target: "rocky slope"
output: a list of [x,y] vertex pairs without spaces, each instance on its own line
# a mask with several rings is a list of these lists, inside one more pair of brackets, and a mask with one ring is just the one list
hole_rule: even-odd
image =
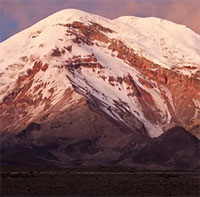
[[199,161],[200,155],[200,141],[189,133],[184,129],[180,127],[174,127],[167,132],[163,134],[157,138],[154,139],[142,148],[134,155],[132,159],[135,164],[137,163],[140,165],[144,164],[143,165],[151,167],[160,166],[164,166],[165,168],[180,169],[199,169],[200,165]]
[[[88,128],[88,131],[84,130],[73,135],[68,132],[64,136],[59,133],[67,128],[58,125],[65,123],[57,121],[53,123],[45,125],[41,125],[34,123],[31,124],[16,137],[17,142],[14,145],[1,149],[1,165],[28,166],[42,167],[47,166],[74,166],[86,166],[95,167],[99,166],[126,167],[132,167],[136,169],[177,170],[199,170],[200,153],[199,151],[200,141],[186,130],[180,127],[175,127],[169,130],[160,136],[151,140],[147,138],[145,139],[140,136],[136,136],[131,132],[127,133],[122,128],[120,129],[106,121],[101,119],[105,124],[103,128],[98,127],[99,123],[96,122],[96,129]],[[88,120],[90,121],[95,119],[99,120],[99,117],[89,116]],[[45,131],[52,134],[51,138],[47,137]],[[81,120],[79,125],[83,126],[84,123]],[[75,130],[69,130],[66,130],[72,132]],[[41,132],[39,136],[37,132]],[[43,133],[43,137],[41,137],[41,133]]]
[[130,150],[134,153],[140,147],[150,140],[150,138],[136,133],[126,127],[122,127],[115,122],[104,114],[95,112],[90,109],[86,103],[80,106],[72,107],[64,112],[53,120],[42,124],[34,123],[29,124],[27,127],[16,135],[6,135],[6,139],[4,138],[1,148],[1,160],[2,164],[33,165],[45,165],[49,164],[70,166],[83,165],[87,166],[110,165],[124,152]]
[[[152,137],[157,137],[170,128],[176,125],[184,127],[195,136],[200,137],[200,36],[184,26],[156,18],[121,17],[114,20],[105,19],[99,16],[76,10],[69,9],[61,11],[39,22],[33,26],[17,34],[0,44],[0,128],[3,147],[2,152],[5,148],[11,148],[11,154],[14,146],[25,146],[29,149],[35,147],[52,146],[57,159],[68,163],[77,159],[82,161],[83,154],[87,161],[104,161],[108,158],[117,158],[125,150],[131,149],[135,151]],[[91,145],[94,152],[97,148],[98,155],[93,159],[89,154]],[[106,146],[106,152],[100,153]],[[58,139],[58,144],[51,144]],[[72,155],[68,158],[68,153]]]

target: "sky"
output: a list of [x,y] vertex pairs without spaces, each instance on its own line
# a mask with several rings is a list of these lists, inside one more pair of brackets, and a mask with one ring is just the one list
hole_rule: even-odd
[[0,0],[0,42],[8,38],[18,32],[34,24],[44,18],[60,10],[69,8],[73,8],[82,10],[99,15],[112,19],[124,15],[144,17],[157,17],[170,20],[177,23],[185,25],[190,28],[194,31],[200,34],[200,0]]

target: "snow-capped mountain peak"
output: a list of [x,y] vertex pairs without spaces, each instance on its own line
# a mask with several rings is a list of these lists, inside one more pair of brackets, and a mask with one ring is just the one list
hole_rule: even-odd
[[111,20],[79,10],[70,9],[58,12],[37,23],[31,27],[13,36],[0,44],[0,108],[2,112],[0,116],[1,122],[0,131],[18,130],[33,121],[48,121],[73,105],[79,105],[85,99],[98,111],[102,112],[115,121],[127,126],[129,129],[155,137],[174,125],[184,126],[193,132],[196,127],[200,118],[200,94],[199,90],[200,70],[200,36],[184,26],[156,18],[121,17],[117,19]]
[[[143,18],[128,16],[124,16],[114,20],[115,24],[120,24],[119,27],[121,29],[120,34],[125,35],[124,40],[128,41],[130,45],[137,49],[137,53],[142,55],[166,68],[182,68],[185,66],[193,66],[197,68],[195,69],[200,69],[200,56],[199,58],[200,50],[200,35],[197,34],[190,29],[183,25],[181,25],[165,20],[153,17]],[[192,75],[191,71],[184,70],[182,73]],[[122,23],[126,23],[122,27]]]

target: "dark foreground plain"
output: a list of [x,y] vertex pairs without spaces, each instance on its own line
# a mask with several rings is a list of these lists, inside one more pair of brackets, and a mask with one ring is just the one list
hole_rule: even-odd
[[187,196],[200,197],[199,172],[191,171],[141,171],[127,170],[129,171],[121,170],[122,171],[107,169],[101,170],[85,169],[81,170],[73,169],[67,169],[59,171],[11,171],[3,169],[1,173],[1,196],[139,196],[160,196],[158,197],[167,196],[174,196],[172,197],[180,196],[182,197]]

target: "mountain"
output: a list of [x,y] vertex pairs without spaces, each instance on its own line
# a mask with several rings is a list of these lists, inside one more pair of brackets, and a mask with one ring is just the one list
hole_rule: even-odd
[[181,126],[200,139],[200,36],[185,26],[176,24],[166,20],[155,18],[142,18],[130,16],[125,16],[112,20],[78,10],[71,9],[58,12],[37,23],[31,27],[11,37],[0,44],[0,119],[1,151],[7,155],[20,154],[25,146],[24,152],[31,151],[30,157],[40,150],[45,153],[40,157],[67,164],[81,163],[108,164],[130,150],[135,153],[153,138],[159,136],[174,126]]
[[[120,138],[107,142],[103,148],[102,143],[98,138],[81,140],[76,138],[76,142],[72,143],[74,140],[64,139],[56,139],[54,142],[46,140],[46,143],[43,139],[43,146],[34,144],[26,141],[28,147],[19,143],[1,150],[1,164],[3,165],[32,166],[41,168],[42,167],[51,165],[52,166],[102,166],[133,167],[136,169],[155,169],[159,170],[165,169],[172,170],[195,170],[199,169],[200,163],[200,142],[197,138],[181,127],[174,127],[158,137],[151,140],[146,140],[141,146],[141,142],[137,141],[137,148],[134,143],[130,144],[131,140],[136,141],[132,138],[123,148],[115,142],[122,138]],[[39,127],[39,125],[33,124],[29,127]],[[120,142],[124,142],[124,140],[120,140]],[[116,144],[112,144],[113,141]]]
[[199,169],[200,164],[199,160],[200,156],[200,141],[183,128],[179,127],[174,127],[167,132],[156,138],[155,138],[137,152],[133,157],[133,162],[142,165],[155,166],[165,166],[165,168],[180,169]]

